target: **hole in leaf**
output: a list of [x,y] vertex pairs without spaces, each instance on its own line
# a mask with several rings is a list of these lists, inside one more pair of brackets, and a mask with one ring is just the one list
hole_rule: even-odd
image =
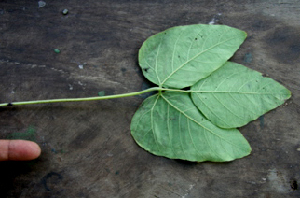
[[143,71],[148,72],[149,68],[144,68]]

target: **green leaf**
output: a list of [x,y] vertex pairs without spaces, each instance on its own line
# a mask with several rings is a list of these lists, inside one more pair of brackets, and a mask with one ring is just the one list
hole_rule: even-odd
[[246,33],[240,30],[224,25],[213,25],[197,24],[195,25],[179,26],[171,28],[150,37],[144,42],[139,52],[139,63],[143,71],[144,76],[149,80],[161,87],[166,87],[177,88],[179,89],[193,85],[199,80],[208,76],[214,71],[224,64],[234,53],[239,47],[246,37]]
[[242,126],[253,120],[254,120],[268,111],[284,103],[286,99],[290,98],[291,92],[274,80],[270,78],[264,78],[261,73],[252,70],[242,65],[230,62],[227,63],[207,78],[201,80],[191,88],[193,101],[197,105],[199,109],[205,116],[209,120],[216,125],[223,128],[233,128]]
[[220,162],[229,161],[246,156],[251,152],[251,148],[246,139],[241,135],[237,129],[222,129],[217,127],[205,118],[201,114],[193,103],[188,93],[163,92],[152,96],[146,99],[137,111],[134,116],[131,123],[131,133],[136,142],[143,148],[156,155],[163,156],[173,159],[178,159],[201,162],[202,161],[209,161]]

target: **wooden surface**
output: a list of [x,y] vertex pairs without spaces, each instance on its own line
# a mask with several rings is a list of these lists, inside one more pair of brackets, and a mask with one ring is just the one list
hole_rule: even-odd
[[[239,28],[248,33],[248,38],[232,59],[277,80],[293,92],[293,97],[283,105],[240,129],[253,148],[252,154],[248,157],[228,163],[191,163],[154,156],[136,145],[130,134],[130,122],[133,114],[146,96],[141,96],[103,101],[65,104],[58,104],[0,108],[0,138],[5,139],[21,138],[36,141],[43,150],[40,158],[31,162],[0,162],[0,197],[129,197],[156,198],[241,197],[276,198],[287,197],[300,197],[298,186],[300,182],[300,132],[299,128],[300,112],[300,57],[300,2],[296,0],[228,1],[182,1],[159,0],[155,1],[122,0],[82,1],[46,1],[46,7],[38,7],[38,1],[11,0],[0,2],[0,102],[24,101],[35,99],[66,98],[96,96],[100,91],[104,91],[106,95],[136,91],[152,86],[143,77],[137,62],[138,50],[147,37],[173,26],[190,24],[215,22]],[[62,15],[61,11],[66,8],[70,12],[66,15]],[[53,52],[55,48],[62,50],[60,54]]]

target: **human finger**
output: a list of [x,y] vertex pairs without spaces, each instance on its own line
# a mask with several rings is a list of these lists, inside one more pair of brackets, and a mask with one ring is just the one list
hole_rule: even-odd
[[40,147],[34,142],[25,140],[0,140],[0,161],[26,161],[35,159],[40,156],[41,151]]

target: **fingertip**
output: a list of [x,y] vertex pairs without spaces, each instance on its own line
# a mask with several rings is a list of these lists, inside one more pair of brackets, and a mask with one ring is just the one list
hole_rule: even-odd
[[26,161],[33,160],[39,157],[41,153],[41,150],[39,146],[34,142],[26,140],[6,140],[8,141],[7,152],[7,159],[5,160],[16,161]]
[[23,154],[23,159],[21,158],[19,158],[25,161],[28,160],[33,160],[39,157],[41,153],[41,149],[37,143],[31,141],[27,141],[23,140],[24,142],[23,147],[25,147],[25,152]]

